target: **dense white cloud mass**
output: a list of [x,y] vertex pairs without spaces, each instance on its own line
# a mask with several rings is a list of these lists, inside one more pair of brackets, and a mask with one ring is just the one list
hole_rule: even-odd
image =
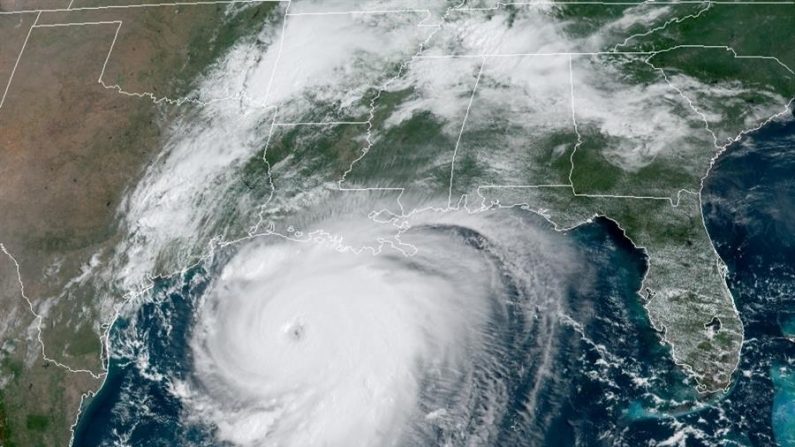
[[[459,212],[418,218],[402,240],[418,249],[411,257],[390,248],[378,254],[363,248],[371,240],[390,237],[390,226],[349,220],[334,213],[333,219],[316,223],[323,230],[293,241],[271,238],[252,242],[233,256],[208,292],[193,340],[195,378],[174,388],[188,406],[191,416],[206,419],[219,427],[219,436],[238,445],[320,446],[423,445],[435,430],[448,439],[490,440],[496,429],[488,420],[510,410],[515,397],[505,392],[512,373],[503,371],[512,359],[539,358],[553,354],[555,332],[571,256],[563,240],[536,230],[531,219],[502,211],[472,215]],[[533,344],[515,344],[515,338],[531,337]],[[545,373],[538,372],[534,380],[543,381]]]

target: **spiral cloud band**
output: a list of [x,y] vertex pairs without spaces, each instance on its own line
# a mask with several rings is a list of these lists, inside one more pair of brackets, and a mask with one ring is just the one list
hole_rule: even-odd
[[375,224],[335,217],[322,222],[322,228],[346,234],[344,243],[308,239],[300,242],[271,237],[253,241],[239,251],[224,265],[222,274],[207,293],[193,334],[194,377],[180,391],[190,412],[216,425],[218,437],[235,445],[319,446],[424,445],[430,441],[451,444],[496,441],[501,425],[509,419],[533,417],[534,394],[545,377],[544,360],[555,350],[554,336],[567,264],[565,250],[547,250],[549,235],[535,228],[529,217],[502,211],[472,215],[460,212],[434,216],[433,220],[416,222],[400,238],[418,249],[410,257],[394,249],[375,253],[352,248],[389,233]]

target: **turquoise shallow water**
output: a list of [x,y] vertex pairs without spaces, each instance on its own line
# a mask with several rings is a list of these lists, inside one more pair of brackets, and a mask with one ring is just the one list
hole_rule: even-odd
[[[563,324],[556,335],[557,344],[550,376],[545,381],[532,418],[525,417],[525,397],[533,382],[536,365],[520,363],[520,352],[506,353],[505,365],[518,365],[511,382],[511,409],[494,422],[501,430],[493,445],[600,445],[637,446],[664,443],[692,446],[770,445],[795,446],[795,343],[789,338],[795,330],[795,234],[795,122],[772,124],[731,147],[719,159],[705,186],[703,201],[706,224],[719,253],[729,268],[728,281],[745,327],[746,340],[735,382],[727,394],[700,401],[691,383],[671,361],[669,349],[661,345],[636,294],[645,270],[644,253],[633,248],[614,224],[600,218],[565,235],[577,248],[586,280],[570,285],[566,306],[577,325]],[[127,313],[111,330],[115,352],[105,386],[84,410],[76,430],[74,446],[109,446],[119,442],[137,446],[215,446],[214,426],[192,419],[171,387],[174,379],[189,380],[192,373],[192,356],[187,346],[198,302],[222,261],[196,268],[182,276],[158,280],[147,303]],[[496,326],[500,334],[516,329]],[[426,439],[423,445],[436,445],[436,439]]]
[[776,390],[775,394],[773,415],[772,416],[776,439],[780,445],[787,447],[795,446],[795,369],[790,365],[779,364],[772,367],[770,373],[773,384]]
[[782,313],[780,320],[780,325],[783,335],[795,338],[795,313]]

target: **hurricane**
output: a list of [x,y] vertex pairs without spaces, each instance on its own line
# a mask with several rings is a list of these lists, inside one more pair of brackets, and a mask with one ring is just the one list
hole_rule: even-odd
[[533,427],[535,401],[556,345],[554,337],[562,310],[565,282],[572,269],[564,243],[553,250],[549,236],[536,228],[540,219],[507,211],[476,213],[454,211],[419,220],[399,231],[398,244],[367,245],[394,237],[395,226],[363,223],[336,211],[315,224],[316,230],[289,236],[272,235],[251,240],[224,261],[220,273],[202,296],[190,341],[193,369],[189,377],[173,386],[191,417],[217,427],[217,437],[234,445],[327,446],[494,444],[509,424],[522,420],[521,427]]

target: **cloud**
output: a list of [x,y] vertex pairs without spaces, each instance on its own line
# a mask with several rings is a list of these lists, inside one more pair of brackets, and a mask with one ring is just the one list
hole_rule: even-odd
[[[543,8],[525,7],[512,15],[503,10],[443,12],[442,6],[430,5],[430,16],[423,11],[362,14],[325,14],[346,9],[344,3],[295,2],[285,24],[275,18],[264,27],[257,40],[241,41],[202,79],[195,96],[207,103],[188,110],[166,129],[164,150],[128,195],[120,211],[128,235],[117,251],[120,255],[113,267],[114,277],[127,287],[145,281],[149,274],[175,271],[203,252],[214,237],[226,238],[243,235],[257,220],[257,211],[270,197],[267,190],[252,196],[234,190],[247,163],[261,163],[259,176],[266,176],[261,158],[274,121],[287,122],[368,118],[371,94],[378,89],[410,92],[380,127],[371,129],[374,142],[418,112],[430,112],[442,122],[444,130],[455,142],[481,63],[484,71],[461,140],[461,156],[471,156],[486,174],[476,179],[481,184],[557,184],[568,179],[551,174],[550,162],[534,150],[544,148],[557,160],[571,152],[572,142],[544,141],[549,134],[573,134],[572,113],[585,138],[598,132],[607,143],[597,148],[607,161],[631,173],[659,160],[710,156],[712,147],[701,116],[690,107],[686,97],[695,97],[708,122],[717,123],[722,117],[719,107],[743,87],[726,84],[708,86],[682,74],[672,74],[668,81],[638,58],[582,55],[594,44],[591,38],[578,38],[566,33],[566,25]],[[279,174],[293,185],[310,185],[308,190],[281,199],[264,212],[286,210],[300,212],[307,198],[322,198],[336,179],[309,182],[299,160],[288,155]],[[629,9],[625,18],[606,26],[610,30],[659,19],[661,12]],[[417,180],[447,182],[427,174],[426,169],[445,167],[452,159],[453,146],[449,156],[440,156],[418,169]],[[507,130],[490,144],[472,145],[474,134],[487,131],[496,122]],[[402,6],[403,2],[359,3],[351,7],[381,11]],[[769,112],[767,102],[742,116],[744,125]],[[362,125],[352,140],[366,146],[367,125]]]
[[[243,446],[271,444],[287,446],[339,445],[351,446],[421,444],[435,436],[463,439],[493,439],[497,429],[489,421],[511,411],[515,397],[505,393],[511,373],[501,373],[505,356],[549,358],[557,347],[553,333],[574,256],[563,240],[535,228],[537,221],[505,212],[430,214],[418,215],[402,238],[419,249],[411,256],[389,249],[377,254],[363,248],[374,240],[393,237],[394,227],[365,220],[345,218],[345,203],[328,204],[331,215],[307,226],[302,236],[291,240],[262,238],[248,243],[228,261],[207,295],[193,332],[194,377],[175,386],[191,418],[217,425],[219,439]],[[520,347],[511,343],[516,333],[533,334],[533,345]],[[510,306],[503,299],[509,287],[514,297]],[[538,371],[535,381],[546,381],[546,372]]]
[[[229,208],[237,199],[228,195],[244,164],[259,155],[266,144],[275,112],[279,121],[302,120],[320,105],[335,108],[322,118],[340,118],[341,111],[359,106],[363,95],[383,81],[395,64],[415,53],[420,40],[429,29],[416,26],[426,15],[410,12],[403,14],[308,16],[289,16],[283,35],[278,25],[272,25],[262,32],[258,42],[245,41],[235,46],[213,70],[203,77],[195,96],[207,103],[187,112],[168,127],[164,149],[123,203],[122,214],[130,236],[120,250],[124,255],[123,266],[116,271],[128,286],[142,281],[155,270],[157,262],[167,272],[185,265],[216,235],[223,236],[226,230],[218,227],[218,222],[231,212]],[[255,221],[235,222],[238,226],[246,228]],[[164,257],[161,252],[168,247],[170,253]],[[258,204],[248,206],[255,211]]]

